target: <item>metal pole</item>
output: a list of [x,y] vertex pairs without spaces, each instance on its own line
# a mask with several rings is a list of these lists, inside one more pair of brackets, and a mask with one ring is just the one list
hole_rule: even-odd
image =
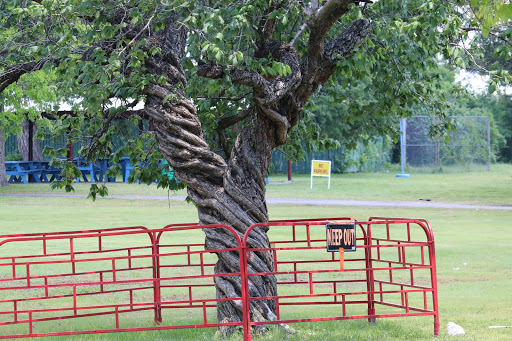
[[290,160],[287,161],[288,167],[288,181],[292,181],[292,165]]
[[401,131],[400,140],[401,161],[401,174],[396,174],[396,177],[403,177],[407,178],[411,175],[404,173],[405,165],[406,159],[405,161],[406,155],[406,150],[405,152],[406,144],[405,134],[406,132],[406,123],[405,118],[401,118],[400,121],[400,133]]
[[403,161],[403,167],[402,172],[403,174],[404,170],[406,164],[407,156],[406,150],[407,146],[407,139],[406,141],[407,133],[407,120],[406,118],[402,118],[402,126],[403,134],[402,138],[403,138]]
[[490,171],[491,153],[491,146],[490,141],[491,137],[490,120],[490,116],[488,116],[487,119],[487,141],[488,153],[488,157],[487,170]]

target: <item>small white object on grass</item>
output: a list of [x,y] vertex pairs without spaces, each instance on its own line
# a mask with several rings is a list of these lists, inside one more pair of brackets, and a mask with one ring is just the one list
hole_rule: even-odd
[[465,335],[465,331],[464,330],[461,326],[456,324],[453,322],[448,322],[447,326],[448,332],[448,334],[453,336],[458,335]]
[[453,270],[457,270],[456,271],[460,269],[460,267],[456,267],[458,268],[453,268]]

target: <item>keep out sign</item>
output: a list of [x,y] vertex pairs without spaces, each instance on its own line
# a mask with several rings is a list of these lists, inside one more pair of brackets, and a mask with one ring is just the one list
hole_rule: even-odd
[[326,229],[327,251],[330,252],[334,252],[342,250],[347,251],[356,251],[356,229],[355,222],[342,222],[344,223],[336,222],[330,222],[326,224]]

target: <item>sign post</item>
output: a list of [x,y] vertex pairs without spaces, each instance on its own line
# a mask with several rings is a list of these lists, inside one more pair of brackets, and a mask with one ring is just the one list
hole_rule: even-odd
[[328,189],[330,189],[331,173],[331,161],[312,160],[311,173],[311,190],[313,187],[313,176],[326,177],[328,177]]
[[326,224],[326,232],[327,252],[334,252],[338,251],[340,258],[340,269],[343,270],[344,268],[344,251],[356,251],[356,226],[354,221],[349,222],[330,222]]

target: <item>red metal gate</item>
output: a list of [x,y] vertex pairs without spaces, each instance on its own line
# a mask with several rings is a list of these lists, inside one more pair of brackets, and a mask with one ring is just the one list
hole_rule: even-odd
[[[250,333],[249,326],[269,324],[352,319],[367,319],[372,322],[377,318],[432,315],[434,319],[434,334],[439,336],[439,323],[434,240],[431,227],[427,220],[412,219],[373,217],[366,221],[356,221],[358,243],[356,252],[344,252],[344,265],[342,270],[339,253],[326,253],[326,233],[325,226],[327,221],[350,221],[355,219],[349,218],[340,218],[313,220],[280,221],[254,225],[247,230],[243,239],[244,245],[253,230],[262,226],[269,227],[270,248],[260,249],[246,249],[246,257],[250,257],[250,253],[255,251],[270,250],[274,255],[274,270],[268,273],[247,273],[249,280],[252,276],[273,275],[277,277],[277,295],[270,297],[251,297],[247,300],[275,299],[278,317],[273,321],[253,322],[246,318],[246,334]],[[243,340],[251,340],[251,336],[247,334]],[[246,315],[250,314],[246,303]],[[292,309],[300,305],[300,310]],[[282,238],[273,238],[277,234]]]
[[[0,338],[9,338],[167,329],[230,326],[242,325],[242,323],[217,323],[215,309],[217,300],[212,278],[216,276],[241,277],[241,272],[214,274],[213,269],[218,253],[242,250],[240,237],[232,228],[220,225],[200,226],[196,224],[170,225],[160,229],[148,229],[140,226],[123,228],[53,233],[27,234],[0,236]],[[230,230],[237,244],[234,248],[218,250],[205,250],[203,242],[189,242],[204,240],[203,229],[220,228]],[[224,300],[240,300],[240,298],[229,298]]]
[[[204,327],[239,326],[244,327],[244,340],[251,340],[251,325],[365,318],[372,320],[383,317],[433,315],[436,336],[439,330],[434,242],[431,228],[427,221],[414,219],[373,218],[365,222],[358,222],[357,252],[345,253],[345,268],[341,270],[338,253],[326,253],[325,225],[327,221],[349,220],[349,217],[311,220],[277,221],[251,226],[242,238],[231,227],[220,225],[201,226],[196,224],[169,225],[161,229],[148,229],[142,226],[53,233],[17,234],[0,236],[0,338],[7,338]],[[252,231],[264,225],[270,226],[271,251],[276,259],[271,273],[247,273],[247,257],[257,249],[247,248],[245,242]],[[277,296],[261,298],[247,297],[248,278],[263,275],[275,275],[278,280]],[[202,229],[221,228],[231,231],[237,244],[233,249],[205,250],[203,240]],[[216,303],[222,300],[240,300],[244,308],[244,320],[237,323],[220,323],[216,321]],[[275,299],[277,309],[276,321],[250,322],[249,300]],[[242,281],[243,290],[240,297],[217,299],[213,281],[214,276],[232,277]],[[240,272],[214,274],[213,267],[220,252],[238,252],[241,256]],[[301,306],[299,314],[291,308]]]

